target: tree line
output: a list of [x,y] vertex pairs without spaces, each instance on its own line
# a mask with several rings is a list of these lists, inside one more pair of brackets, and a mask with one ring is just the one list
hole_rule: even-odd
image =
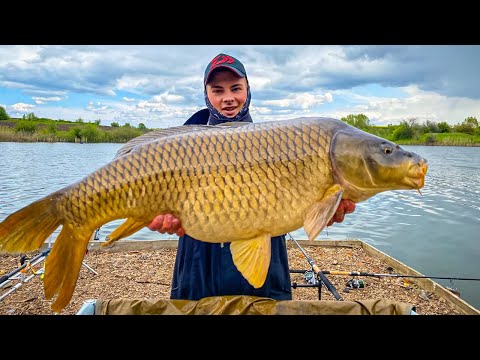
[[446,121],[438,122],[427,120],[421,123],[415,118],[404,119],[397,125],[392,125],[380,126],[372,125],[368,117],[363,114],[351,115],[341,118],[341,120],[351,125],[370,133],[400,144],[450,145],[480,145],[480,127],[477,118],[472,116],[468,117],[458,124],[450,125]]
[[[37,117],[33,112],[26,114],[20,119],[12,119],[3,107],[0,107],[0,120],[12,120],[16,122],[13,129],[0,126],[0,141],[47,141],[54,142],[58,141],[67,142],[126,142],[133,138],[152,130],[141,123],[136,127],[126,123],[120,126],[118,122],[111,122],[109,126],[101,126],[101,119],[86,123],[81,117],[74,121],[58,120]],[[468,117],[458,124],[450,125],[445,121],[437,122],[428,120],[421,123],[415,118],[404,119],[397,125],[388,124],[384,126],[372,125],[370,120],[365,114],[351,114],[340,119],[348,124],[370,133],[400,144],[439,145],[480,145],[480,128],[477,118],[472,116]],[[66,123],[68,127],[61,126]]]

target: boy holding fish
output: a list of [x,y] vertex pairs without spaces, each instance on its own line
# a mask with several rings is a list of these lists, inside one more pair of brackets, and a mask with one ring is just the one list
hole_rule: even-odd
[[[250,285],[237,269],[233,262],[229,242],[221,243],[210,243],[197,240],[185,233],[180,220],[171,214],[156,216],[148,226],[150,230],[162,233],[176,234],[180,236],[174,269],[171,293],[171,299],[178,299],[197,300],[210,296],[239,295],[248,295],[266,297],[278,300],[292,300],[292,295],[285,234],[271,238],[271,260],[266,280],[263,286],[257,289]],[[246,72],[242,63],[232,56],[221,53],[212,59],[207,66],[204,75],[204,92],[207,108],[197,112],[188,119],[184,125],[216,125],[228,122],[253,122],[249,112],[251,94]],[[345,215],[355,210],[355,202],[348,200],[341,200],[336,212],[327,225],[331,225],[335,222],[342,222]]]

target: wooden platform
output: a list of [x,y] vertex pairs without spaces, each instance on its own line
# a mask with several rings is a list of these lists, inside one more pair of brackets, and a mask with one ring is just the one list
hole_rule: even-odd
[[[410,267],[361,240],[357,239],[341,240],[317,240],[313,241],[296,239],[302,246],[341,247],[348,247],[352,248],[357,247],[361,248],[372,257],[380,259],[393,268],[400,274],[418,276],[424,275]],[[101,242],[93,242],[90,249],[109,252],[148,250],[156,250],[168,248],[177,248],[177,240],[123,240],[114,243],[106,247],[101,246]],[[444,299],[462,314],[476,315],[480,315],[480,311],[433,280],[428,278],[409,278],[410,281],[426,291],[431,292]],[[293,243],[290,239],[286,241]]]

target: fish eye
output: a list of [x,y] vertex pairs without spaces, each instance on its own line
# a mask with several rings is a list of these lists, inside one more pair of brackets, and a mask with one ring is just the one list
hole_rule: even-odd
[[387,154],[391,154],[393,151],[391,148],[387,147],[385,148],[384,149],[384,153]]

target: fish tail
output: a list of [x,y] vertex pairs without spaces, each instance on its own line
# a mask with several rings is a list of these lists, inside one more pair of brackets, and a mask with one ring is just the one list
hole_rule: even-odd
[[4,221],[0,223],[0,252],[26,252],[36,250],[41,247],[47,238],[61,225],[63,218],[58,215],[56,205],[60,195],[54,193],[46,197],[36,201],[8,216]]
[[87,229],[69,224],[64,224],[60,233],[56,239],[51,251],[47,258],[45,263],[44,282],[44,290],[46,299],[51,299],[57,292],[58,295],[52,304],[51,309],[56,312],[60,312],[71,300],[78,277],[84,256],[91,236],[95,229]]

